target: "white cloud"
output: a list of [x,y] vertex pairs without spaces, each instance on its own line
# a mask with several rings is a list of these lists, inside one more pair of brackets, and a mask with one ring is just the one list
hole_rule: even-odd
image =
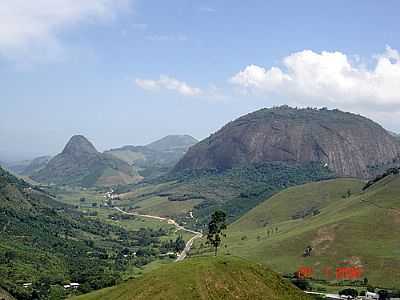
[[190,96],[188,97],[199,96],[204,92],[199,88],[193,87],[184,82],[168,76],[163,75],[162,74],[158,80],[140,79],[135,80],[136,85],[143,89],[150,91],[155,91],[163,89],[174,91],[184,96]]
[[20,53],[25,54],[30,51],[32,47],[37,48],[46,48],[49,44],[51,48],[58,43],[57,37],[59,33],[69,27],[74,26],[83,21],[93,22],[99,18],[112,18],[118,10],[129,8],[129,0],[24,0],[0,0],[0,18],[1,22],[0,31],[0,54],[13,57]]
[[295,104],[316,105],[325,105],[346,108],[359,107],[363,110],[377,110],[388,111],[393,110],[400,111],[400,56],[397,50],[387,47],[384,53],[375,56],[373,66],[369,68],[359,63],[357,59],[351,60],[347,55],[340,52],[329,52],[325,51],[318,53],[308,50],[294,53],[283,59],[283,68],[276,67],[266,68],[254,65],[249,65],[230,79],[231,83],[251,93],[273,94],[282,96]]

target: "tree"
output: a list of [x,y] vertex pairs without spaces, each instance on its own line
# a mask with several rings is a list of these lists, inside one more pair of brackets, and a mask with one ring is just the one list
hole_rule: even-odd
[[175,241],[175,249],[173,249],[177,252],[182,252],[185,248],[186,244],[181,235],[180,236],[179,235]]
[[366,276],[363,280],[363,285],[366,286],[368,285],[368,279]]
[[207,242],[207,244],[210,244],[214,249],[215,256],[217,256],[217,252],[218,248],[221,244],[221,237],[226,237],[226,236],[223,231],[226,230],[227,227],[225,223],[226,221],[226,215],[224,211],[218,210],[212,214],[211,219],[208,225]]
[[9,263],[16,258],[16,252],[12,250],[7,250],[9,251],[6,251],[4,255],[5,259],[6,262]]
[[54,285],[56,286],[51,286],[49,290],[49,299],[54,300],[58,300],[65,299],[65,292],[63,288],[59,285]]

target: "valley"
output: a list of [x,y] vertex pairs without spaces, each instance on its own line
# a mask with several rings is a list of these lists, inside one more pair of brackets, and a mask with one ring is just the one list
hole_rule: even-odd
[[[284,106],[257,111],[239,118],[200,142],[187,135],[171,135],[144,146],[127,146],[99,152],[87,138],[81,135],[74,135],[59,154],[53,157],[45,156],[7,168],[17,175],[0,168],[0,203],[2,210],[0,217],[0,271],[8,276],[0,276],[0,286],[8,297],[19,299],[150,299],[182,299],[176,295],[183,293],[194,299],[219,299],[225,294],[230,300],[238,297],[263,299],[259,291],[276,299],[313,299],[311,294],[306,295],[301,289],[314,293],[336,293],[342,289],[371,290],[396,290],[400,281],[400,241],[399,237],[400,185],[399,165],[400,145],[397,138],[372,121],[358,115],[325,109],[297,109]],[[227,226],[218,237],[218,256],[214,257],[209,238],[211,219],[215,212],[222,212]],[[253,281],[257,283],[259,292],[250,288]],[[374,142],[370,140],[372,134],[381,137]]]

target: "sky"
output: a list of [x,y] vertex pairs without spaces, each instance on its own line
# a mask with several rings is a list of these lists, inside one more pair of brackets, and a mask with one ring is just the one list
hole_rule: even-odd
[[189,134],[199,139],[204,138],[235,118],[260,108],[283,104],[335,108],[362,114],[373,119],[389,130],[400,133],[400,17],[400,2],[396,0],[313,1],[213,0],[1,0],[0,5],[0,114],[0,160],[17,160],[58,153],[73,134],[85,134],[100,151],[125,145],[143,145],[169,134]]

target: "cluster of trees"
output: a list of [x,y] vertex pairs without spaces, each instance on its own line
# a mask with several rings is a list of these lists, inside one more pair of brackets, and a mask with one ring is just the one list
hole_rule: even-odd
[[374,184],[388,176],[393,175],[398,175],[400,172],[400,168],[391,168],[387,170],[387,171],[371,180],[367,182],[367,183],[363,188],[364,191]]
[[194,177],[190,180],[186,179],[187,188],[197,195],[201,195],[204,199],[199,205],[195,206],[195,215],[198,216],[200,223],[205,223],[211,212],[220,209],[226,212],[228,221],[232,221],[250,209],[258,204],[266,198],[271,196],[277,192],[288,187],[316,180],[332,178],[333,174],[328,170],[317,163],[297,164],[288,164],[281,162],[271,162],[269,163],[257,164],[239,168],[234,168],[221,173],[214,173],[201,177]]
[[185,247],[186,243],[181,235],[174,240],[171,239],[167,241],[165,241],[161,243],[160,252],[163,254],[165,254],[169,252],[178,252],[178,253],[183,251]]

